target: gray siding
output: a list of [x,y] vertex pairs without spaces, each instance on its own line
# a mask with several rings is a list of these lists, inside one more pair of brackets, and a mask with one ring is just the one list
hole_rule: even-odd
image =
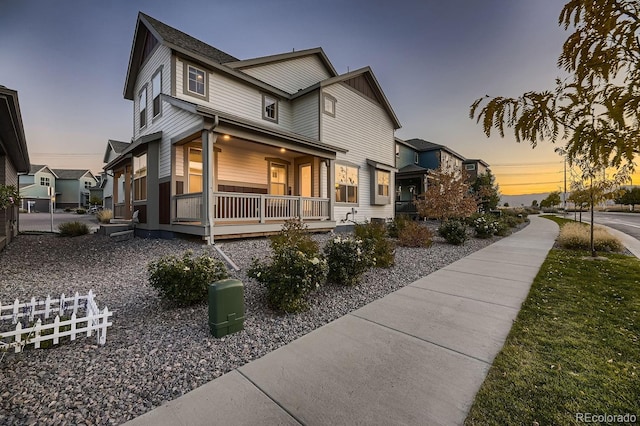
[[[162,115],[153,120],[152,116],[153,112],[152,104],[153,98],[151,83],[152,77],[159,68],[162,67],[162,93],[171,94],[171,50],[167,47],[163,45],[159,45],[154,53],[140,71],[135,85],[134,94],[134,140],[140,136],[156,132],[162,130],[163,124]],[[140,106],[138,96],[139,92],[146,83],[147,87],[147,99],[146,126],[140,130]],[[161,109],[163,115],[166,110],[167,103],[163,103]]]
[[316,54],[307,56],[258,66],[241,70],[241,71],[288,93],[293,94],[312,85],[331,77],[319,58]]
[[[338,83],[322,89],[327,93],[337,99],[336,117],[332,117],[326,114],[321,114],[322,142],[345,148],[349,150],[346,154],[337,153],[336,164],[345,161],[359,166],[358,200],[356,220],[360,221],[374,217],[394,217],[394,203],[382,206],[371,206],[371,180],[373,176],[367,163],[366,159],[393,166],[395,162],[395,145],[393,124],[383,107],[342,84]],[[344,218],[347,212],[351,212],[352,205],[336,205],[335,212],[336,218]],[[390,193],[395,186],[393,173],[391,172]]]
[[315,139],[319,139],[319,91],[315,91],[298,99],[293,102],[293,132]]

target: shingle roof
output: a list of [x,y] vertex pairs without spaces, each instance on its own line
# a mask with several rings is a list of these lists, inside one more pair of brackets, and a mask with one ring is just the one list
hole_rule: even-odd
[[425,173],[429,170],[425,168],[418,165],[412,164],[410,164],[403,167],[398,170],[398,174],[422,173]]
[[59,179],[79,179],[88,172],[91,172],[87,169],[51,169],[57,175]]
[[31,164],[30,167],[29,175],[33,175],[34,174],[43,168],[47,166],[43,165],[37,165]]
[[445,146],[420,139],[416,138],[412,139],[406,140],[404,142],[412,146],[419,151],[426,151],[438,149],[447,148]]
[[163,23],[141,12],[139,13],[155,29],[165,42],[168,42],[182,48],[201,55],[220,63],[238,61],[238,59],[189,35]]
[[122,153],[129,145],[130,147],[130,143],[113,140],[109,140],[109,142],[113,150],[116,154]]

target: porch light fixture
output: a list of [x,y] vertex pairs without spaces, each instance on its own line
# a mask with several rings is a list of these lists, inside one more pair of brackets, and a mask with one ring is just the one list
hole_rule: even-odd
[[224,136],[223,134],[223,139],[226,140],[230,140],[231,138],[230,136],[225,134]]
[[286,149],[284,148],[280,148],[280,152],[282,153],[286,152]]

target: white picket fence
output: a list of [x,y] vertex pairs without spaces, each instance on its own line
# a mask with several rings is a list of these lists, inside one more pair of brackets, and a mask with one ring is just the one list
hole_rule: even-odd
[[[51,340],[53,344],[58,344],[61,337],[69,336],[72,341],[78,336],[85,334],[89,338],[95,331],[98,344],[102,345],[106,343],[106,337],[107,327],[112,325],[108,318],[113,314],[106,306],[101,312],[95,302],[93,293],[90,289],[87,295],[80,295],[76,292],[74,296],[67,297],[63,294],[57,299],[53,299],[49,296],[43,301],[32,298],[30,302],[20,303],[17,298],[12,304],[0,304],[0,322],[10,320],[16,325],[14,330],[6,332],[0,332],[0,351],[12,349],[17,353],[22,351],[26,345],[33,344],[35,348],[40,348],[41,342]],[[52,323],[42,323],[54,315],[56,315]],[[60,319],[70,314],[70,319],[64,320]]]

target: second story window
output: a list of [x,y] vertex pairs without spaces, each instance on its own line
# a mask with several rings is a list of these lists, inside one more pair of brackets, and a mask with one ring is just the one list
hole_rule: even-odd
[[139,100],[139,107],[140,111],[139,115],[140,123],[140,128],[142,128],[146,126],[146,120],[147,98],[147,91],[146,86],[140,91]]
[[92,187],[93,186],[91,182],[89,181],[84,181],[84,188],[87,189]]
[[275,98],[267,95],[263,95],[263,119],[271,121],[278,122],[278,100]]
[[155,118],[160,114],[161,110],[161,104],[160,99],[162,80],[162,70],[158,70],[152,79],[152,116]]
[[323,112],[328,115],[334,117],[335,117],[336,109],[336,99],[328,94],[324,94],[323,97]]
[[420,154],[416,153],[414,155],[414,163],[417,164],[419,163],[419,155]]
[[200,69],[190,65],[188,65],[188,91],[204,97],[206,96],[205,85],[206,76],[204,71]]
[[50,178],[46,177],[41,177],[40,180],[40,184],[41,186],[45,186],[49,187],[50,185]]

